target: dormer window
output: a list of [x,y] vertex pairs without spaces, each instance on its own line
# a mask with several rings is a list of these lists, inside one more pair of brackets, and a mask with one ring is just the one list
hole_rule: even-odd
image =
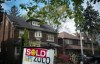
[[36,26],[40,26],[39,23],[39,22],[32,21],[32,25]]

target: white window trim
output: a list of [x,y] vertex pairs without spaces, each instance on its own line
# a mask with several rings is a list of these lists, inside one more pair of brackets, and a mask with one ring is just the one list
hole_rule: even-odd
[[32,21],[32,25],[36,26],[40,26],[39,23],[39,22]]
[[39,40],[42,38],[42,32],[40,31],[36,31],[35,33],[35,37],[38,41]]

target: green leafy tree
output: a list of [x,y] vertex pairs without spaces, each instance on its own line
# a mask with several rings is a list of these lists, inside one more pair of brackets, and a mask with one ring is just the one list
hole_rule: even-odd
[[83,21],[79,22],[77,26],[78,27],[80,27],[82,32],[85,32],[83,33],[87,36],[87,40],[89,40],[86,42],[91,42],[92,46],[92,52],[94,55],[94,49],[93,51],[94,46],[93,48],[93,43],[96,43],[97,45],[96,38],[98,34],[99,36],[100,32],[100,19],[99,12],[92,8],[94,7],[90,5],[92,4],[87,3],[87,7],[83,12]]
[[99,12],[97,11],[95,11],[95,8],[94,10],[92,6],[88,4],[87,8],[86,9],[83,14],[84,16],[83,29],[84,31],[88,31],[90,33],[94,33],[95,34],[100,32],[99,28],[100,30],[100,19]]
[[88,32],[88,34],[93,35],[96,37],[98,33],[99,35],[100,33],[100,19],[99,12],[97,10],[96,12],[94,8],[93,10],[93,6],[91,6],[88,2],[87,4],[87,8],[84,10],[83,15],[83,22],[82,20],[79,24],[78,22],[78,27],[81,27],[81,30],[85,32]]
[[[25,5],[27,4],[22,4],[20,5],[23,10],[24,8],[27,12],[28,10],[27,14],[30,19],[33,18],[38,18],[42,20],[41,23],[48,23],[48,24],[53,26],[54,27],[58,30],[59,27],[62,21],[65,22],[67,17],[67,16],[71,18],[72,18],[72,11],[70,7],[69,9],[70,0],[33,0],[36,4],[33,5],[32,3]],[[45,5],[44,7],[39,7],[41,6],[37,5],[41,3]]]
[[15,16],[19,16],[20,14],[19,10],[14,4],[9,11],[8,14]]
[[25,46],[28,46],[29,45],[28,36],[28,30],[26,29],[24,29],[24,33],[22,37],[23,41],[23,45]]
[[[31,18],[38,18],[42,20],[41,24],[42,23],[46,23],[47,22],[51,25],[56,24],[56,26],[59,26],[60,24],[60,22],[65,21],[67,17],[72,18],[74,18],[76,23],[76,27],[77,26],[79,22],[80,24],[82,20],[83,22],[83,16],[82,11],[83,13],[83,8],[82,3],[85,1],[83,0],[31,0],[33,1],[28,4],[22,4],[20,5],[23,10],[24,8],[27,12],[28,17]],[[98,0],[90,0],[90,2],[94,2],[95,3],[100,1]],[[45,6],[39,6],[39,4],[43,4]]]

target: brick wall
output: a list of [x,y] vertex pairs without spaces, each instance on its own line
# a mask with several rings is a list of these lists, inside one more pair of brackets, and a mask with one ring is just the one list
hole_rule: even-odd
[[[47,35],[50,34],[52,34],[47,32],[42,31],[42,36],[41,41],[43,42],[47,42]],[[36,41],[36,38],[34,36],[35,30],[31,30],[33,31],[29,31],[29,40],[34,41]],[[58,41],[57,34],[54,34],[54,42],[57,43]]]
[[[3,54],[2,57],[3,55],[2,59],[4,59],[4,61],[10,64],[14,63],[13,62],[12,60],[14,59],[14,51],[13,40],[12,42],[13,36],[12,37],[13,30],[11,29],[13,29],[12,25],[9,19],[5,14],[3,17],[3,21],[0,27],[0,41],[2,41],[1,44],[1,53]],[[9,63],[9,61],[10,61],[10,62]]]
[[34,31],[29,30],[29,40],[34,41],[36,40],[34,36]]

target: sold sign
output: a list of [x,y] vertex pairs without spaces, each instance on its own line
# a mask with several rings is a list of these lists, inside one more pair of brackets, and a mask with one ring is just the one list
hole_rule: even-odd
[[23,53],[23,55],[22,64],[53,64],[54,62],[54,49],[38,48],[24,48]]
[[28,56],[32,56],[39,57],[46,58],[47,50],[47,49],[35,48],[34,49],[30,48],[26,48],[26,55]]

